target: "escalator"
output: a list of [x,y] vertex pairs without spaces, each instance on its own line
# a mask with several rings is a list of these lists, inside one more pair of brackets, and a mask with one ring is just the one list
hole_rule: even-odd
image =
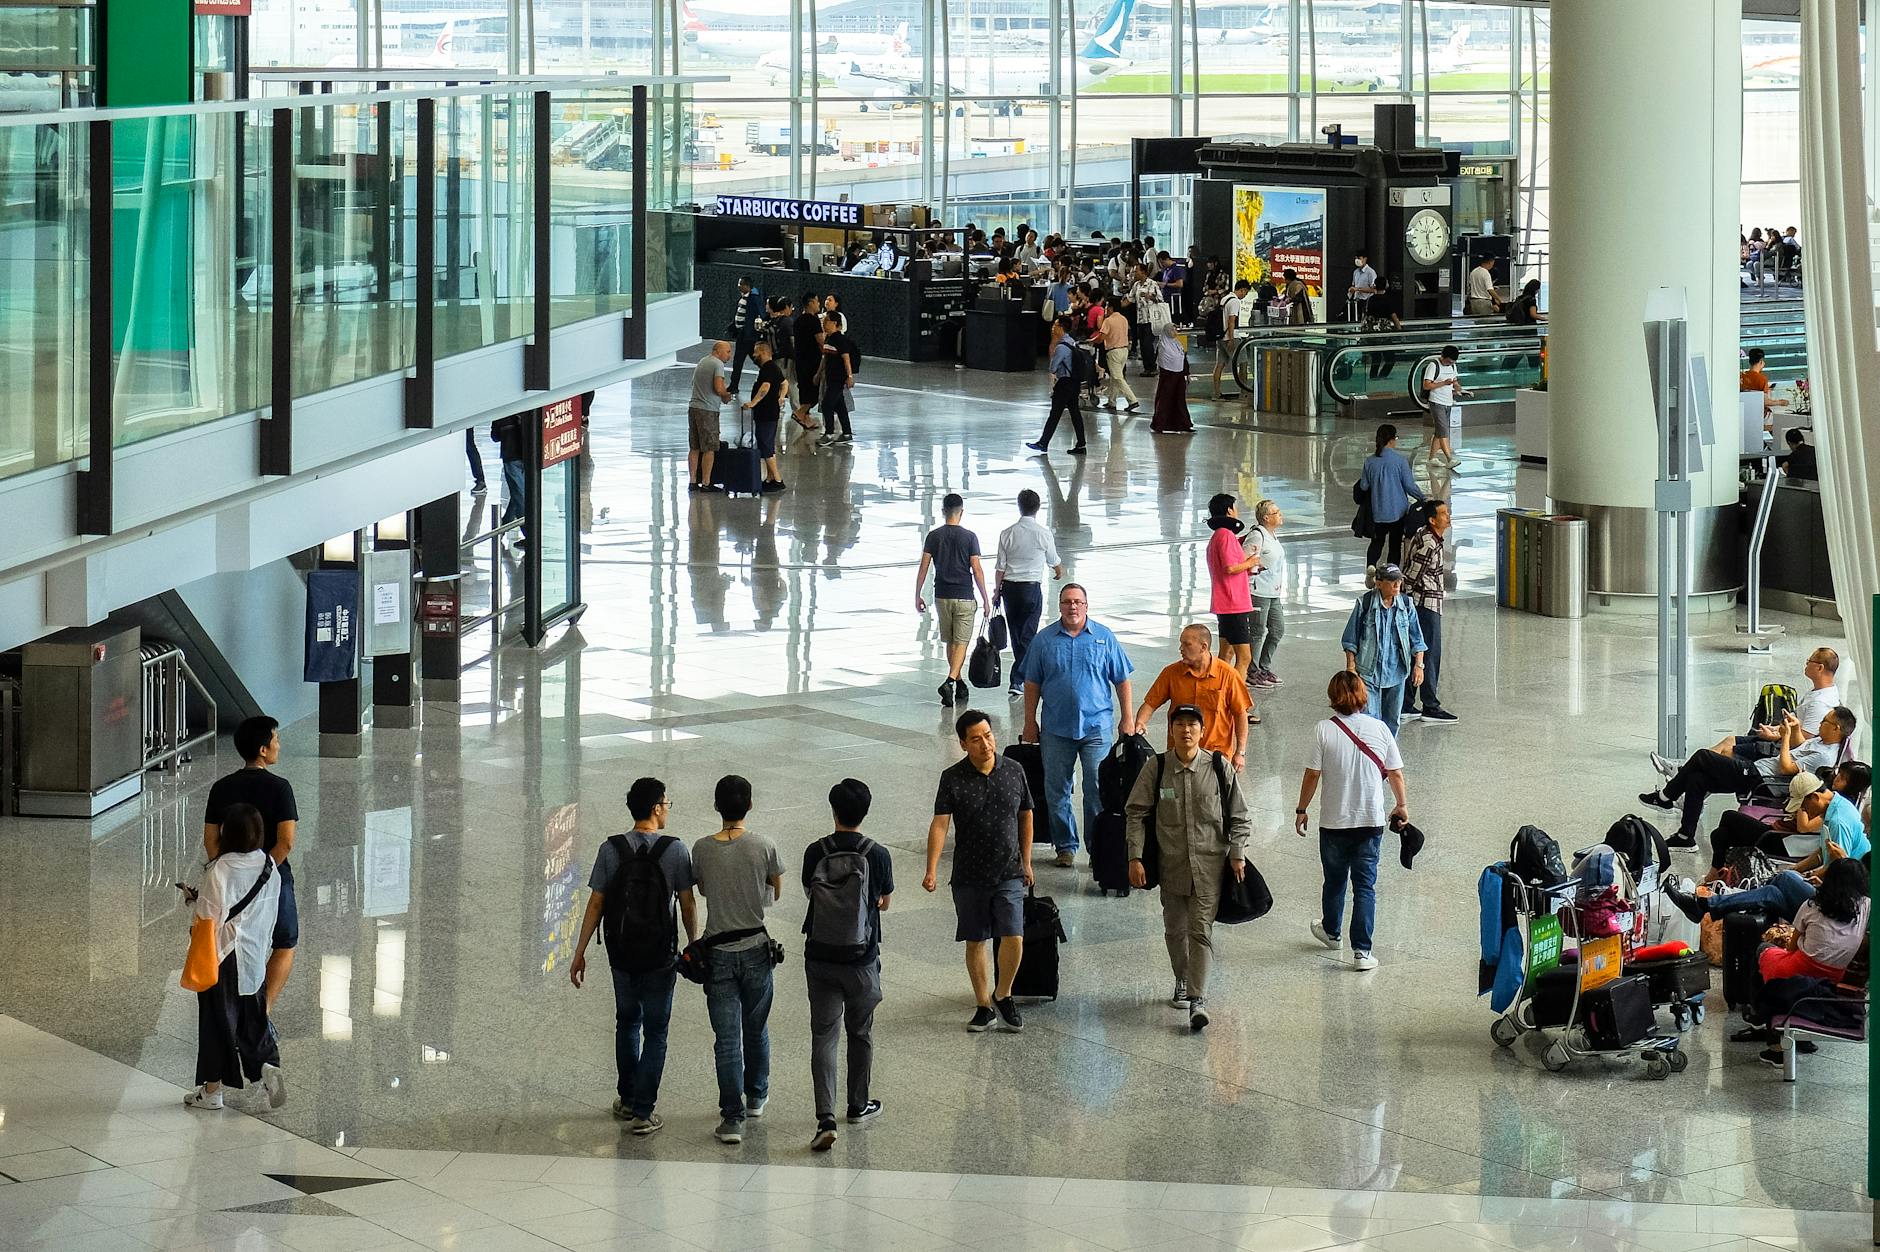
[[[1463,405],[1511,404],[1517,390],[1539,385],[1547,325],[1520,326],[1493,319],[1435,319],[1404,322],[1400,331],[1361,332],[1349,324],[1300,327],[1248,327],[1240,333],[1231,369],[1243,395],[1261,395],[1261,350],[1272,348],[1305,349],[1317,352],[1321,411],[1344,411],[1353,404],[1375,399],[1402,408],[1427,407],[1414,381],[1447,343],[1460,348],[1459,371],[1472,395]],[[1788,381],[1805,377],[1807,366],[1802,301],[1798,298],[1747,303],[1742,310],[1740,338],[1744,348],[1760,347],[1766,354],[1766,368],[1772,380]]]

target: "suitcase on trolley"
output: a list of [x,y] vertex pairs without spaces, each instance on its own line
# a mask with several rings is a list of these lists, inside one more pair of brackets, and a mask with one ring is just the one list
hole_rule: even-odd
[[1651,1003],[1658,1005],[1686,1002],[1707,992],[1711,984],[1709,963],[1701,952],[1693,952],[1685,956],[1634,962],[1626,966],[1627,972],[1647,979]]
[[1595,1051],[1614,1051],[1650,1037],[1655,1025],[1651,992],[1646,978],[1636,975],[1627,975],[1585,993],[1581,1000],[1581,1017],[1585,1027],[1589,1049]]

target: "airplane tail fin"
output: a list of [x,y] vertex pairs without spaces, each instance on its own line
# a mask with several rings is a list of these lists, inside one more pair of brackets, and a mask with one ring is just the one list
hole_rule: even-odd
[[910,50],[910,46],[907,41],[909,27],[907,21],[901,21],[895,29],[892,41],[892,49],[895,54],[905,56]]
[[455,33],[455,20],[450,20],[445,23],[434,44],[434,56],[442,63],[448,63],[453,53],[453,49]]
[[1131,20],[1136,0],[1113,0],[1111,6],[1093,30],[1091,37],[1080,54],[1081,59],[1099,61],[1124,59],[1123,46]]
[[682,22],[682,29],[686,31],[701,32],[708,29],[707,24],[697,16],[688,0],[682,0],[680,7]]
[[1458,59],[1463,55],[1470,33],[1469,27],[1465,24],[1457,26],[1449,39],[1446,49],[1446,55],[1452,61]]

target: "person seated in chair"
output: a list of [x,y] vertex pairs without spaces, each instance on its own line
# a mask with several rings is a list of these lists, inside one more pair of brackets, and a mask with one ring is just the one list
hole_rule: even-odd
[[1788,780],[1803,772],[1829,773],[1838,763],[1858,723],[1854,713],[1844,706],[1836,706],[1822,718],[1818,735],[1808,736],[1794,713],[1785,713],[1776,756],[1746,760],[1735,755],[1730,739],[1693,754],[1659,789],[1639,794],[1640,801],[1661,809],[1682,808],[1678,831],[1667,843],[1673,850],[1694,850],[1705,801],[1710,794],[1745,795],[1749,794],[1778,795]]
[[1824,864],[1826,843],[1837,843],[1843,856],[1861,856],[1868,848],[1867,826],[1856,806],[1870,779],[1871,770],[1862,762],[1844,762],[1825,783],[1814,773],[1805,771],[1791,779],[1785,809],[1789,816],[1770,823],[1743,811],[1725,811],[1712,835],[1713,863],[1706,882],[1720,877],[1733,847],[1755,847],[1778,859],[1797,861],[1794,868],[1807,874]]

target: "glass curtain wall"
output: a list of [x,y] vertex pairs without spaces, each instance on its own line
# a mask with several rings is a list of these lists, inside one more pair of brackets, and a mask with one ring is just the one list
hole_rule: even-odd
[[[1197,134],[1320,143],[1326,126],[1369,140],[1374,103],[1405,100],[1417,106],[1422,137],[1472,156],[1514,158],[1518,189],[1505,209],[1530,264],[1545,261],[1549,159],[1550,16],[1544,7],[1427,0],[589,0],[255,0],[253,64],[466,68],[542,73],[643,72],[665,68],[726,76],[700,88],[674,139],[698,199],[720,192],[931,203],[955,221],[1125,232],[1131,138]],[[1747,21],[1744,26],[1744,222],[1789,225],[1799,213],[1797,35],[1794,23]],[[1181,242],[1181,188],[1164,182],[1144,188],[1145,231]]]

